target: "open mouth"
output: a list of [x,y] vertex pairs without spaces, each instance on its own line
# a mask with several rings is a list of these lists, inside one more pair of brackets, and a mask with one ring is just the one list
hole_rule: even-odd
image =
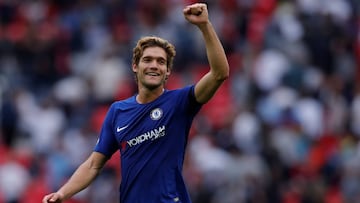
[[148,76],[160,76],[160,74],[158,73],[150,72],[145,74]]

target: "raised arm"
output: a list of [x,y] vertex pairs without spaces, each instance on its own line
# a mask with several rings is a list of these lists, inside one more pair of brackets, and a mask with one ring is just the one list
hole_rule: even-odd
[[222,45],[209,19],[207,5],[203,3],[197,3],[186,7],[183,11],[185,18],[191,23],[195,25],[199,28],[202,33],[204,40],[206,48],[207,55],[210,67],[209,72],[202,77],[197,83],[195,87],[195,96],[197,101],[201,103],[205,103],[210,100],[220,86],[229,76],[229,67],[227,59]]
[[97,152],[93,152],[85,162],[80,165],[71,177],[68,182],[63,185],[57,192],[46,195],[43,199],[42,203],[60,203],[68,199],[77,193],[89,186],[92,181],[96,178],[100,171],[106,163],[107,159],[103,154]]

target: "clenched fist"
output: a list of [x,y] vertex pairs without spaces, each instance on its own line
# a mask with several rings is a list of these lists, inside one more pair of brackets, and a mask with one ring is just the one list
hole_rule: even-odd
[[208,14],[207,5],[203,3],[197,3],[187,6],[183,9],[183,13],[186,20],[187,20],[191,23],[198,25],[206,23],[209,21],[208,16]]

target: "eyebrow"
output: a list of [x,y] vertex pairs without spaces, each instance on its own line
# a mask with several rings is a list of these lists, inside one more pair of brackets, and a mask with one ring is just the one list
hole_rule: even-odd
[[160,60],[158,59],[163,60],[164,60],[166,63],[167,59],[161,56],[158,57],[149,55],[150,56],[144,56],[141,58],[146,59],[153,59]]

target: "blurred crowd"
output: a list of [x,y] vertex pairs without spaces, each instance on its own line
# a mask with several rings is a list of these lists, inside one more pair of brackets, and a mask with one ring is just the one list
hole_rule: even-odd
[[[194,203],[360,203],[360,83],[360,7],[359,0],[207,0],[210,18],[224,46],[230,65],[230,77],[211,101],[205,105],[197,117],[191,130],[183,172]],[[196,1],[189,0],[0,0],[0,199],[0,203],[39,203],[44,195],[59,188],[92,151],[107,109],[112,102],[132,95],[137,91],[131,67],[132,49],[139,37],[146,35],[156,35],[167,39],[175,45],[177,53],[167,88],[172,89],[193,83],[208,70],[205,48],[200,33],[195,27],[184,20],[181,9],[186,5]],[[92,185],[72,198],[68,203],[118,203],[118,187],[121,180],[118,152],[109,161],[101,174]]]

